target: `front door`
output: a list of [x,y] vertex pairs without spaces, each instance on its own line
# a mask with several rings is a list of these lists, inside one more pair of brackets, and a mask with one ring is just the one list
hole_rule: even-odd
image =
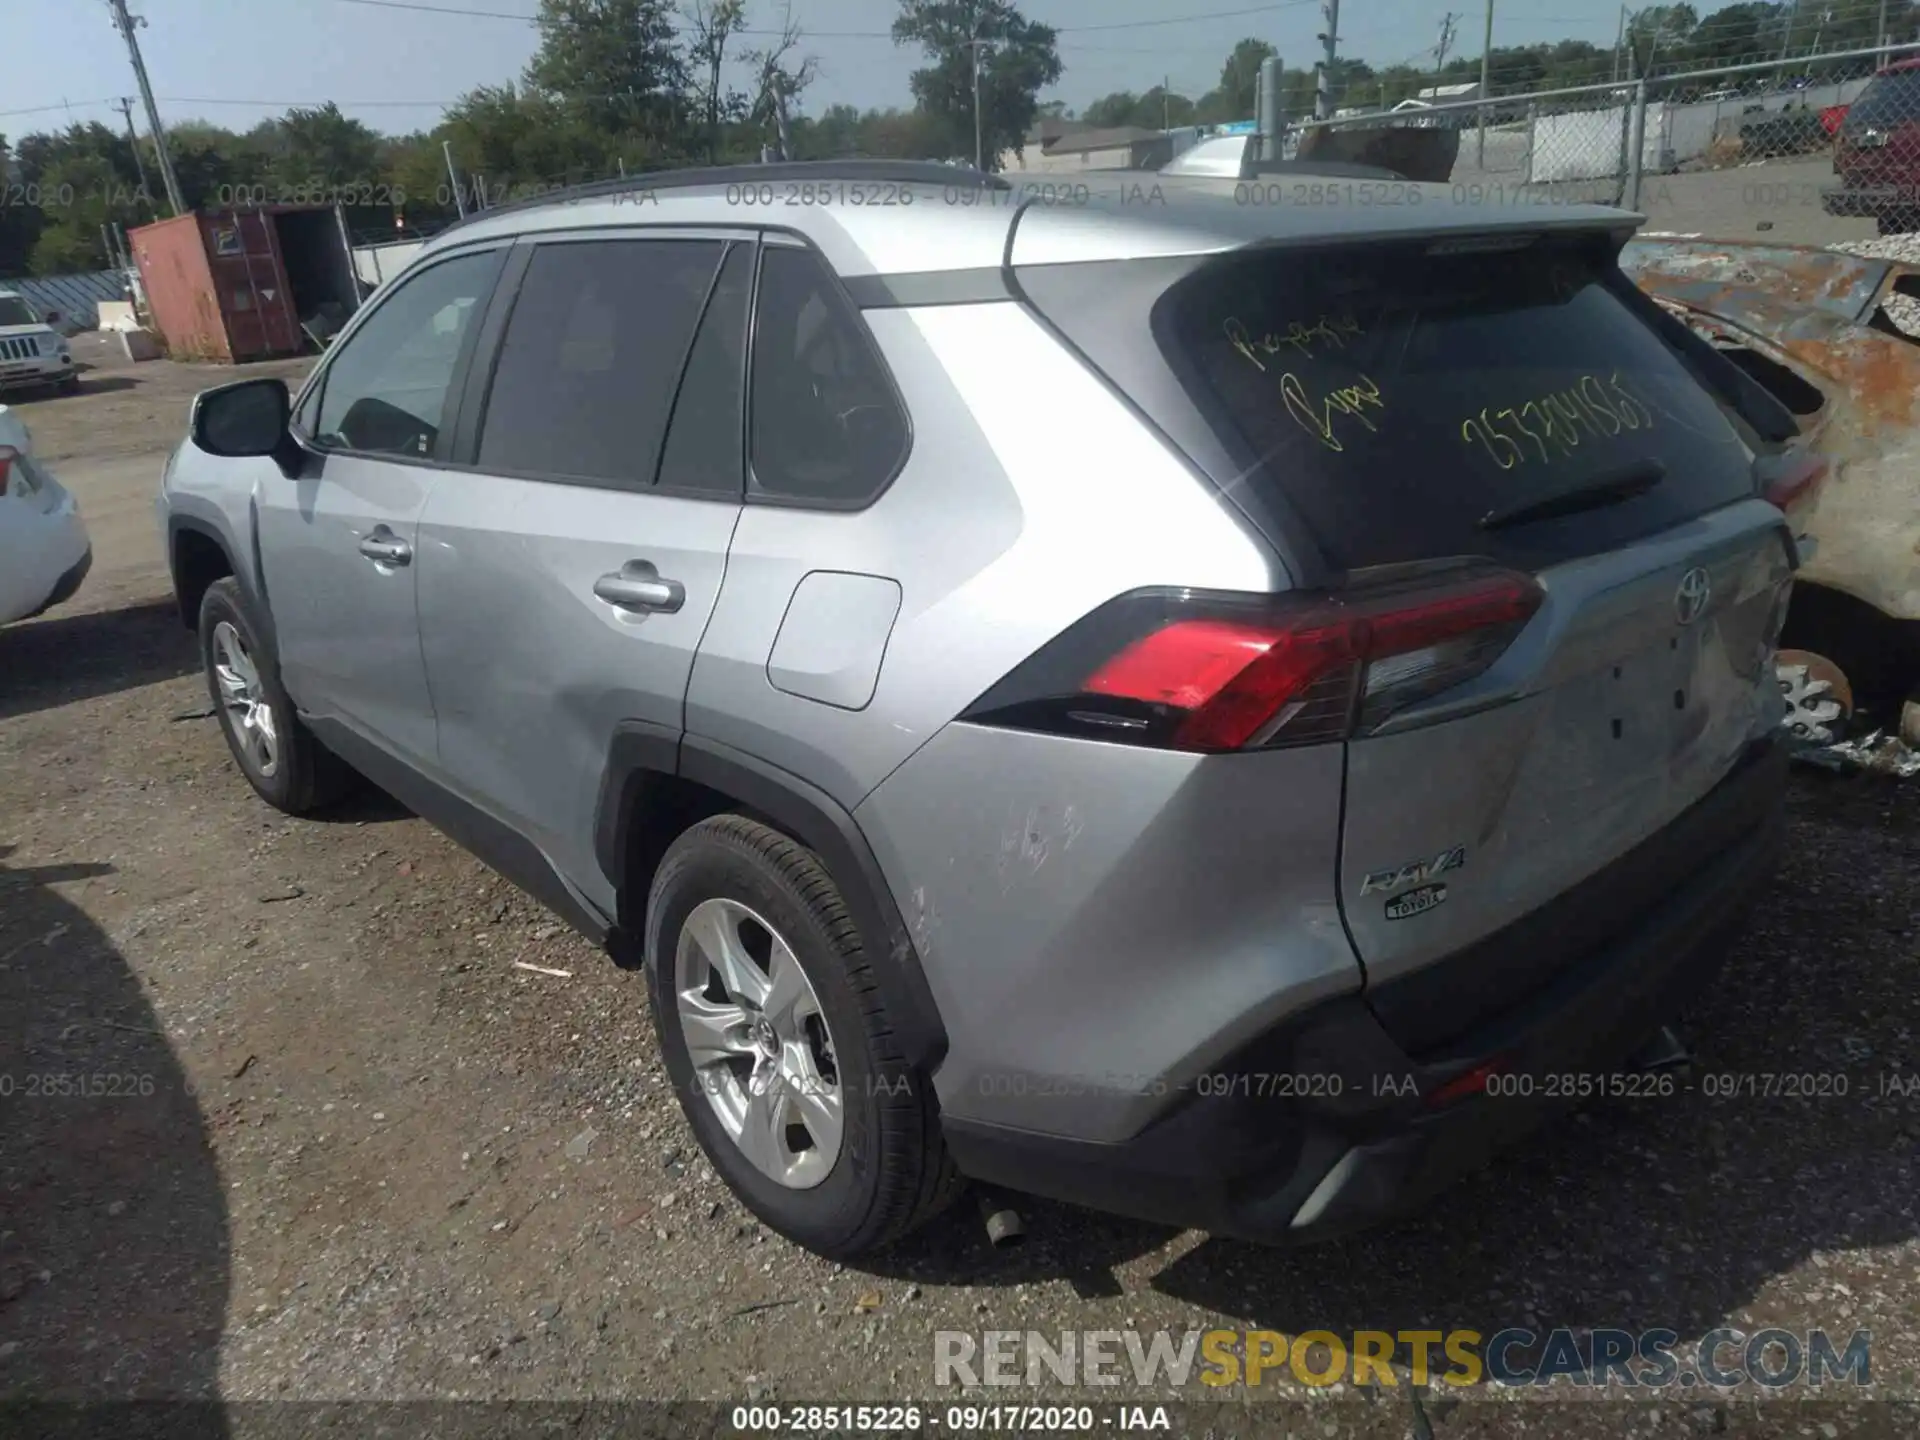
[[302,712],[340,722],[405,759],[430,763],[435,748],[434,719],[419,643],[415,583],[419,519],[435,484],[458,371],[500,266],[499,250],[454,255],[406,278],[339,342],[299,405],[294,429],[306,456],[303,472],[290,480],[269,469],[256,485],[264,588],[274,620],[282,681]]
[[534,842],[567,877],[609,912],[614,900],[591,845],[599,787],[617,726],[632,719],[680,733],[691,665],[718,595],[743,494],[743,360],[753,244],[700,236],[636,238],[629,233],[549,240],[533,248],[512,306],[475,436],[473,466],[448,471],[436,484],[421,525],[420,608],[427,671],[436,701],[441,770],[464,795]]

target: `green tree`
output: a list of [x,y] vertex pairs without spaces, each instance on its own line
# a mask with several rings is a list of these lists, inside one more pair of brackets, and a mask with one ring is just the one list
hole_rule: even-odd
[[[1026,20],[1007,0],[901,0],[901,10],[891,29],[896,45],[918,45],[930,63],[912,74],[909,84],[919,110],[938,123],[944,155],[974,155],[977,122],[981,163],[989,170],[999,170],[1003,154],[1021,147],[1035,120],[1040,89],[1057,81],[1062,71],[1053,28]],[[978,114],[975,105],[975,47],[979,47]]]
[[1130,91],[1118,91],[1099,98],[1085,107],[1081,116],[1083,123],[1099,128],[1109,128],[1130,124],[1141,97]]
[[1103,97],[1086,107],[1080,118],[1086,124],[1101,128],[1132,126],[1142,128],[1157,129],[1194,123],[1195,103],[1187,97],[1156,86],[1142,94],[1122,91]]
[[688,64],[677,45],[668,0],[539,0],[540,48],[524,72],[527,87],[562,103],[573,116],[595,130],[610,135],[641,134],[667,139],[680,129],[689,82]]
[[[253,141],[226,128],[200,120],[188,120],[170,125],[166,137],[168,153],[185,202],[191,210],[232,204],[242,187],[266,183],[266,156]],[[147,157],[150,189],[160,187],[149,152]]]
[[383,144],[381,137],[362,122],[344,116],[334,102],[328,102],[316,108],[291,108],[280,118],[262,123],[248,138],[263,159],[269,198],[295,197],[303,191],[325,192],[344,187],[357,189],[377,184],[381,167]]
[[1218,86],[1200,100],[1198,109],[1200,122],[1214,124],[1255,119],[1258,79],[1262,62],[1278,54],[1273,46],[1262,40],[1247,37],[1236,44],[1223,66]]
[[692,27],[688,50],[693,74],[693,99],[706,124],[706,156],[710,164],[718,160],[722,121],[741,119],[747,108],[747,97],[723,86],[722,75],[728,45],[744,21],[744,0],[695,0],[686,18]]
[[1698,14],[1692,4],[1681,3],[1649,6],[1633,15],[1628,26],[1627,41],[1637,75],[1649,75],[1663,59],[1670,61],[1684,56],[1700,23]]
[[52,134],[36,133],[22,137],[12,154],[12,186],[7,193],[6,242],[10,265],[40,274],[100,269],[110,262],[100,227],[108,223],[133,227],[155,218],[152,197],[142,190],[132,148],[124,134],[98,122],[88,122]]

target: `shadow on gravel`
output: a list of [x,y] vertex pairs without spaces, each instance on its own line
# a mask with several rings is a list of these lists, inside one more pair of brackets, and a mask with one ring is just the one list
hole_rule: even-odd
[[154,602],[112,611],[65,615],[58,609],[37,620],[0,628],[0,720],[191,674],[200,668],[194,636],[182,626],[172,601]]
[[[1146,1280],[1154,1290],[1246,1325],[1285,1332],[1470,1328],[1489,1336],[1508,1326],[1668,1328],[1694,1340],[1773,1287],[1765,1309],[1787,1328],[1826,1327],[1840,1350],[1857,1323],[1830,1288],[1848,1275],[1846,1251],[1897,1245],[1920,1234],[1920,1101],[1882,1092],[1886,1076],[1920,1074],[1920,994],[1912,985],[1912,956],[1920,922],[1920,783],[1799,777],[1792,788],[1789,854],[1767,904],[1734,942],[1725,971],[1680,1026],[1696,1053],[1695,1090],[1667,1099],[1596,1107],[1573,1115],[1437,1199],[1421,1216],[1395,1227],[1295,1250],[1205,1238]],[[1013,1252],[990,1249],[973,1198],[875,1260],[875,1272],[942,1283],[1003,1286],[1065,1278],[1084,1299],[1123,1293],[1113,1269],[1165,1246],[1173,1232],[1023,1197],[1008,1197],[1026,1218],[1029,1244]],[[1706,1076],[1813,1076],[1819,1098],[1706,1095]],[[1815,1281],[1796,1274],[1816,1253],[1835,1257]],[[1887,1281],[1853,1276],[1856,1296]]]
[[[0,1335],[0,1401],[214,1397],[230,1273],[228,1215],[205,1118],[135,976],[107,936],[51,886],[114,871],[96,863],[26,868],[5,864],[10,847],[0,846],[0,1114]],[[225,1435],[224,1423],[209,1413],[196,1434]]]

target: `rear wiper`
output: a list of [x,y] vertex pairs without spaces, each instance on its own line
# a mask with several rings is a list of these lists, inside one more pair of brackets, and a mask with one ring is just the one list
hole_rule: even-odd
[[1666,477],[1666,466],[1657,460],[1645,460],[1611,471],[1564,492],[1511,507],[1490,512],[1478,522],[1481,529],[1491,531],[1567,516],[1631,500],[1656,488]]

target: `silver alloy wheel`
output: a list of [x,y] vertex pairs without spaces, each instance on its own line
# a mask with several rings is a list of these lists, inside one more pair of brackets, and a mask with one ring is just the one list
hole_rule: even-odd
[[1842,719],[1845,709],[1833,696],[1833,685],[1830,681],[1814,677],[1806,664],[1778,664],[1776,668],[1777,681],[1785,703],[1784,725],[1796,741],[1812,745],[1831,745],[1840,738],[1836,723]]
[[214,676],[237,745],[246,763],[260,778],[272,778],[278,769],[278,742],[273,713],[256,665],[235,625],[223,619],[213,631]]
[[729,1136],[756,1169],[789,1189],[809,1189],[825,1181],[839,1155],[844,1127],[843,1095],[834,1044],[817,996],[791,946],[765,919],[738,901],[715,897],[696,906],[680,929],[674,960],[674,988],[681,1029],[698,1087]]

